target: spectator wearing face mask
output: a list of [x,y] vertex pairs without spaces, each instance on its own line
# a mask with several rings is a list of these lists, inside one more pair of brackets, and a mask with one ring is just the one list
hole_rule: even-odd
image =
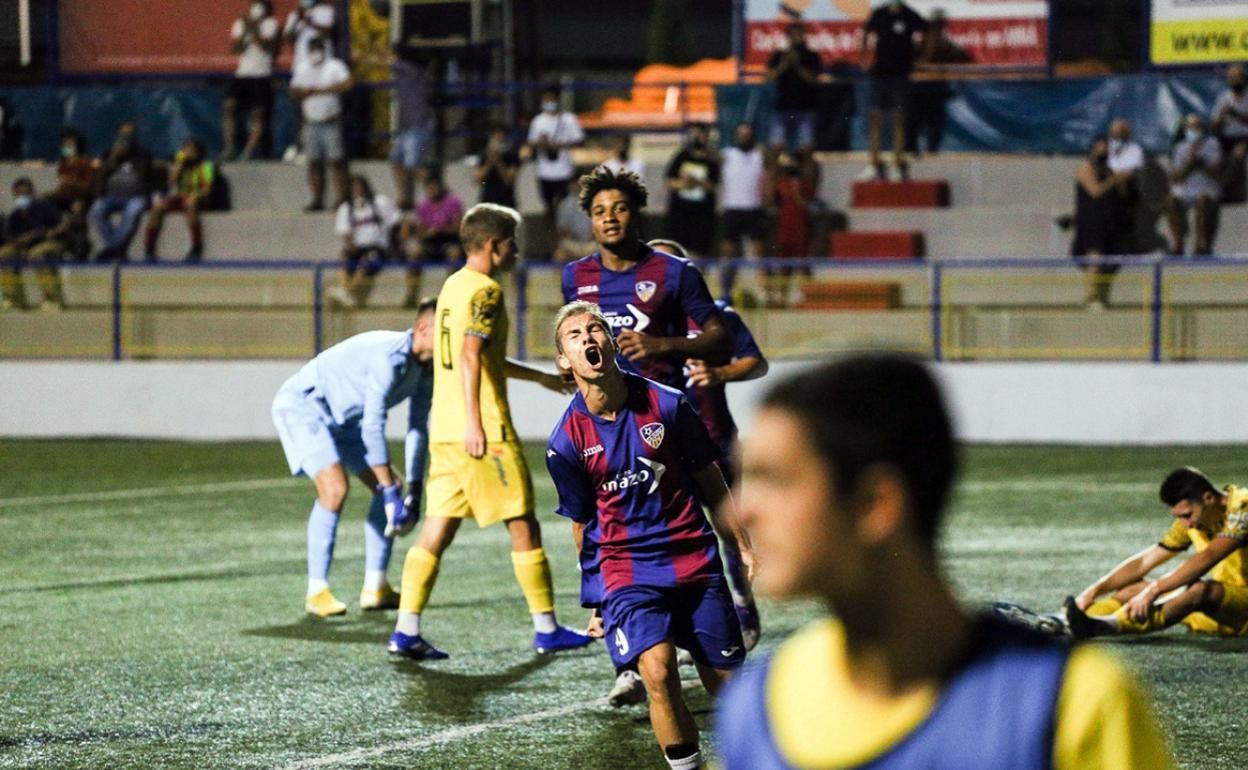
[[1143,148],[1133,140],[1131,123],[1124,119],[1116,119],[1111,124],[1109,133],[1107,165],[1117,180],[1118,190],[1122,199],[1122,214],[1119,241],[1120,254],[1141,254],[1140,240],[1136,233],[1136,223],[1139,213],[1140,189],[1140,176],[1147,160]]
[[339,286],[329,289],[328,296],[332,302],[347,307],[364,307],[372,289],[375,276],[389,255],[392,231],[399,221],[400,215],[394,203],[384,195],[375,194],[365,176],[356,175],[351,178],[351,199],[342,203],[337,209],[334,232],[342,238],[341,254],[343,262]]
[[689,253],[696,258],[711,255],[716,227],[716,204],[720,178],[720,159],[709,144],[709,131],[705,125],[693,124],[688,128],[685,146],[672,157],[666,172],[666,186],[670,193],[664,235],[684,245]]
[[[247,161],[255,155],[266,130],[272,105],[272,91],[271,80],[274,60],[280,41],[278,20],[273,16],[270,0],[251,0],[246,13],[235,19],[231,29],[231,51],[239,55],[236,70],[223,102],[222,125],[224,146],[222,160],[231,160],[238,156]],[[239,117],[247,121],[248,131],[241,155],[236,150]]]
[[[325,43],[324,51],[327,57],[332,57],[334,52],[333,43],[335,33],[336,13],[333,0],[299,0],[297,7],[288,14],[283,30],[282,40],[292,45],[292,73],[297,72],[309,59],[311,41],[321,38]],[[297,141],[286,150],[283,160],[292,161],[298,157],[301,148],[302,126],[302,115],[296,109],[296,133]]]
[[325,168],[327,161],[333,174],[336,208],[347,199],[348,169],[343,136],[343,112],[342,95],[353,87],[354,82],[346,63],[328,56],[328,43],[323,39],[317,38],[309,42],[308,61],[295,71],[291,84],[291,95],[299,102],[303,118],[302,141],[308,164],[307,177],[311,200],[305,211],[315,212],[324,210]]
[[567,194],[569,181],[573,178],[574,170],[570,149],[580,145],[584,140],[584,133],[576,115],[561,108],[559,86],[551,84],[543,88],[541,95],[541,112],[532,119],[529,130],[528,143],[536,160],[538,181],[548,220],[552,222],[559,202]]
[[88,156],[85,137],[78,130],[70,128],[63,131],[60,138],[60,158],[57,164],[56,173],[57,187],[48,197],[64,209],[68,211],[76,201],[84,206],[89,205],[94,195],[96,176],[100,166],[100,160]]
[[1189,114],[1185,119],[1183,136],[1172,149],[1169,169],[1170,193],[1166,203],[1167,218],[1171,234],[1171,254],[1178,257],[1184,254],[1188,229],[1187,213],[1192,211],[1194,231],[1193,255],[1207,255],[1212,253],[1215,226],[1218,206],[1222,193],[1219,181],[1223,156],[1218,140],[1207,132],[1205,122],[1199,115]]
[[34,184],[27,178],[19,178],[12,186],[14,206],[7,219],[7,242],[0,249],[0,309],[28,309],[21,270],[24,263],[33,262],[43,298],[40,308],[44,310],[60,310],[64,305],[58,268],[58,263],[69,252],[72,224],[69,216],[49,200],[36,198]]
[[95,257],[100,260],[124,260],[131,240],[137,230],[140,218],[149,205],[151,193],[152,158],[149,152],[138,143],[136,123],[126,122],[119,127],[116,139],[103,160],[97,179],[97,196],[89,211],[88,218],[92,227],[103,243]]
[[1247,196],[1245,166],[1248,155],[1248,74],[1241,63],[1229,66],[1226,75],[1227,90],[1221,94],[1214,108],[1213,131],[1220,141],[1225,161],[1221,179],[1224,190],[1224,200],[1231,202],[1243,202]]
[[1102,263],[1102,257],[1120,255],[1123,251],[1120,241],[1124,211],[1122,184],[1127,175],[1115,173],[1108,165],[1109,152],[1107,139],[1098,136],[1091,144],[1088,154],[1078,168],[1075,183],[1075,231],[1071,254],[1080,261],[1085,274],[1085,304],[1091,310],[1101,310],[1107,307],[1112,277],[1120,266]]
[[144,238],[144,256],[147,261],[157,261],[156,248],[166,212],[179,212],[185,213],[190,238],[190,247],[184,257],[187,262],[199,262],[203,255],[203,236],[200,212],[207,208],[216,173],[215,165],[206,158],[202,142],[194,138],[186,140],[177,154],[174,163],[169,172],[169,185],[171,193],[158,199],[150,212]]

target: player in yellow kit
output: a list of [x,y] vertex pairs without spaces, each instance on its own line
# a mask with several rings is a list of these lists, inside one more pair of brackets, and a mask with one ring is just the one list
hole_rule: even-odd
[[436,579],[441,554],[450,545],[463,519],[472,516],[481,528],[504,521],[511,539],[513,567],[532,614],[535,630],[534,648],[542,653],[584,646],[593,639],[556,624],[550,570],[535,513],[531,479],[511,419],[506,390],[507,377],[533,381],[559,393],[568,389],[559,376],[505,357],[509,321],[497,275],[511,269],[517,256],[516,231],[521,216],[511,208],[481,203],[463,215],[459,236],[467,257],[466,265],[445,280],[435,309],[434,384],[429,432],[430,470],[425,489],[427,518],[404,563],[398,621],[387,646],[391,653],[414,659],[440,659],[448,656],[421,637],[421,617]]
[[[1248,489],[1229,485],[1220,490],[1196,468],[1185,467],[1171,471],[1160,487],[1160,497],[1176,520],[1160,541],[1131,556],[1077,596],[1066,599],[1065,610],[1072,635],[1078,638],[1118,633],[1142,633],[1160,630],[1181,622],[1195,631],[1230,636],[1248,636]],[[1146,579],[1152,570],[1194,544],[1198,552],[1174,570],[1154,581]]]

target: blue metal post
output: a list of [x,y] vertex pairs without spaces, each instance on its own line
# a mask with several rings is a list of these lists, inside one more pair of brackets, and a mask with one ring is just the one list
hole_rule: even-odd
[[931,315],[932,353],[934,361],[939,362],[943,360],[942,319],[943,302],[942,295],[942,266],[938,263],[933,263],[931,270]]
[[120,361],[122,357],[122,315],[121,292],[121,267],[118,263],[112,270],[112,344],[113,352],[112,357],[114,361]]
[[516,303],[517,317],[516,321],[517,337],[517,357],[521,360],[527,359],[528,296],[528,264],[520,264],[515,272],[517,297]]
[[1159,259],[1153,264],[1152,299],[1152,318],[1151,361],[1155,363],[1162,362],[1162,308],[1163,262]]
[[313,300],[314,324],[314,355],[319,354],[323,348],[323,289],[322,285],[323,273],[323,268],[322,264],[316,264],[314,271]]

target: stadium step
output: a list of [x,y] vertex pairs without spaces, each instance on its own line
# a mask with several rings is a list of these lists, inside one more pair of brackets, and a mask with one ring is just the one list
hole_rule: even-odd
[[846,231],[831,233],[829,240],[829,257],[843,259],[913,260],[924,256],[924,237],[920,231]]
[[950,206],[950,195],[949,184],[943,180],[925,180],[897,182],[880,180],[876,181],[856,181],[852,189],[851,205],[855,207],[868,208],[941,208]]

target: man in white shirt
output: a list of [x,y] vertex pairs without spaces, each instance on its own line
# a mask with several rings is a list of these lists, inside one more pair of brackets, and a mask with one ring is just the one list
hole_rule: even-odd
[[1228,89],[1221,94],[1215,106],[1212,126],[1214,134],[1219,138],[1225,159],[1222,180],[1225,194],[1224,199],[1230,202],[1242,202],[1248,195],[1245,185],[1245,161],[1248,156],[1248,74],[1242,64],[1233,64],[1227,69],[1226,80]]
[[765,212],[763,206],[763,189],[765,166],[762,150],[758,147],[753,126],[742,121],[735,129],[735,144],[721,152],[721,189],[723,208],[723,238],[720,249],[721,257],[732,258],[741,256],[740,244],[743,238],[749,240],[752,257],[757,258],[763,255],[766,231]]
[[574,113],[560,109],[560,88],[552,83],[544,87],[541,96],[541,112],[531,120],[527,143],[531,146],[537,165],[537,178],[549,221],[553,221],[558,204],[568,193],[568,185],[574,174],[570,148],[580,145],[584,140],[584,133]]
[[324,210],[325,165],[329,161],[334,178],[335,194],[335,208],[347,199],[347,166],[342,133],[342,94],[354,86],[351,74],[344,61],[326,56],[326,42],[321,38],[316,38],[308,43],[308,61],[294,72],[290,85],[292,97],[299,101],[303,121],[302,136],[303,148],[308,160],[308,183],[312,199],[304,211],[313,212]]
[[1140,240],[1136,234],[1136,226],[1139,197],[1139,175],[1146,162],[1146,157],[1142,147],[1131,139],[1132,127],[1126,119],[1116,119],[1111,124],[1109,131],[1107,164],[1111,172],[1119,177],[1123,211],[1120,223],[1119,243],[1123,254],[1141,253]]
[[[332,58],[334,52],[333,46],[336,18],[335,6],[332,0],[300,0],[295,9],[288,14],[282,33],[283,40],[293,46],[291,72],[296,72],[308,61],[309,45],[313,39],[320,38],[325,40],[325,55]],[[302,117],[296,108],[296,141],[284,153],[283,159],[289,162],[298,159],[300,148],[300,139],[302,132]]]
[[388,197],[374,193],[368,179],[361,175],[351,177],[351,199],[338,205],[335,222],[335,233],[342,238],[342,251],[343,267],[340,286],[331,288],[327,293],[333,303],[348,307],[364,307],[373,285],[373,279],[390,253],[390,233],[400,220],[399,210]]
[[1211,255],[1217,209],[1222,190],[1218,180],[1221,171],[1222,153],[1218,140],[1207,132],[1204,119],[1195,113],[1186,116],[1184,135],[1172,151],[1169,175],[1171,188],[1166,207],[1168,221],[1172,236],[1171,255],[1183,256],[1187,230],[1187,209],[1194,210],[1195,240],[1193,246],[1193,255]]
[[270,0],[251,0],[247,13],[234,20],[231,30],[231,50],[239,55],[237,67],[223,103],[222,127],[224,142],[222,160],[231,160],[238,156],[236,149],[237,119],[240,114],[248,120],[249,131],[240,157],[245,160],[253,157],[265,132],[272,103],[271,81],[273,62],[279,43],[279,24],[272,14]]

